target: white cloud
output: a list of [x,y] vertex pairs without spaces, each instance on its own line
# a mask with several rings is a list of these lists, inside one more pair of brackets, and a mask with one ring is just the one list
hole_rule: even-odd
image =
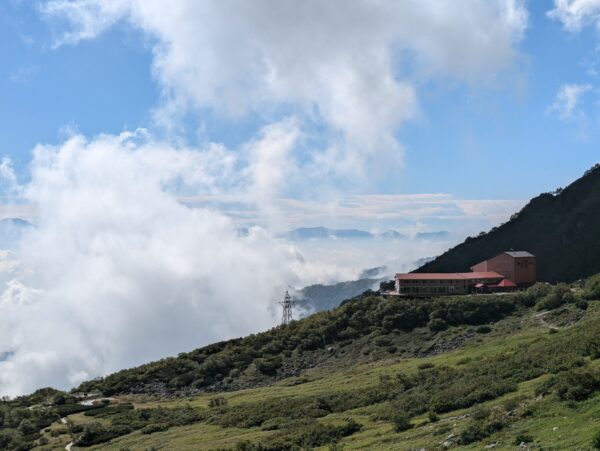
[[403,2],[379,0],[329,1],[286,1],[258,0],[251,2],[232,0],[206,1],[184,0],[52,0],[43,4],[42,10],[48,18],[68,22],[69,28],[58,27],[58,44],[73,43],[96,36],[120,20],[144,32],[152,42],[154,56],[153,71],[163,88],[165,104],[161,116],[170,120],[189,108],[210,108],[227,119],[254,113],[268,116],[278,109],[291,107],[326,125],[330,132],[330,143],[315,156],[315,167],[325,172],[360,173],[365,163],[379,155],[390,157],[402,152],[393,134],[401,124],[415,115],[418,109],[417,86],[410,72],[418,73],[420,79],[438,75],[471,82],[485,80],[511,65],[515,55],[514,45],[521,38],[527,23],[527,13],[521,0],[464,0],[449,2],[411,0]]
[[[305,245],[301,253],[295,245],[272,237],[263,228],[251,228],[248,236],[238,234],[236,222],[212,208],[185,205],[204,199],[239,200],[256,199],[254,205],[262,205],[261,192],[275,190],[282,180],[262,179],[262,170],[230,172],[232,167],[256,164],[269,166],[285,160],[290,145],[297,137],[293,123],[285,122],[279,127],[268,127],[248,147],[249,161],[233,157],[230,151],[214,144],[201,149],[177,148],[153,140],[144,131],[103,136],[90,140],[76,134],[59,146],[37,146],[31,166],[31,180],[20,188],[24,200],[35,215],[36,227],[27,229],[14,252],[0,252],[0,278],[5,287],[0,295],[0,350],[11,356],[0,363],[0,394],[22,394],[44,385],[68,387],[95,376],[200,346],[207,343],[268,328],[278,320],[272,305],[286,286],[352,279],[365,267],[388,263],[395,271],[421,257],[442,251],[449,242],[378,244],[367,246]],[[336,205],[281,199],[273,207],[288,221],[304,215],[304,221],[327,219],[329,213],[343,222],[351,217],[363,221],[387,221],[386,215],[422,218],[428,215],[477,215],[486,210],[472,201],[457,201],[450,196],[441,194],[401,196],[351,196]],[[181,196],[187,192],[202,192],[203,196]],[[257,218],[261,213],[260,209],[247,212]]]
[[546,112],[557,114],[560,119],[564,121],[576,121],[580,122],[585,121],[587,116],[581,104],[586,93],[592,91],[592,86],[588,84],[575,84],[563,84],[558,91],[554,101],[548,108]]
[[549,16],[560,21],[566,29],[572,32],[576,32],[586,25],[593,24],[598,27],[600,23],[600,0],[555,0],[554,5],[554,9],[548,12]]
[[[522,2],[509,0],[405,1],[274,1],[54,0],[42,3],[42,10],[57,26],[59,46],[93,38],[118,22],[145,32],[153,52],[153,72],[163,91],[162,115],[175,121],[189,110],[209,110],[235,125],[236,118],[255,114],[266,125],[247,143],[234,150],[214,143],[198,149],[157,142],[144,130],[88,139],[76,134],[57,146],[37,146],[30,167],[30,180],[20,187],[7,160],[0,165],[0,175],[20,202],[9,208],[22,208],[35,215],[36,227],[28,230],[12,254],[0,254],[4,290],[0,297],[0,351],[13,353],[0,364],[0,394],[24,393],[44,385],[66,387],[95,376],[222,339],[267,328],[276,321],[271,304],[286,286],[347,277],[357,270],[345,262],[343,252],[321,266],[305,259],[295,246],[272,237],[260,227],[241,237],[232,218],[208,208],[191,208],[179,200],[199,196],[239,198],[251,206],[238,214],[284,224],[295,216],[311,214],[315,220],[328,212],[343,219],[353,214],[382,221],[406,215],[459,215],[461,207],[443,199],[402,206],[406,200],[382,197],[348,198],[336,205],[317,190],[329,184],[329,174],[344,175],[391,165],[388,159],[401,159],[401,147],[394,136],[399,127],[418,112],[418,81],[440,76],[467,82],[486,82],[511,65],[528,18]],[[318,203],[282,199],[290,186],[310,188]],[[323,145],[299,151],[300,144],[313,127],[324,131]],[[365,261],[368,251],[356,250],[356,260]]]
[[[227,153],[213,146],[202,149],[175,149],[138,134],[125,133],[119,136],[103,136],[91,141],[76,135],[58,147],[37,146],[31,166],[31,180],[23,187],[24,198],[36,211],[36,227],[28,229],[16,249],[16,255],[2,254],[2,276],[9,279],[0,298],[0,342],[2,351],[15,353],[0,364],[0,394],[24,393],[43,385],[66,387],[85,379],[229,337],[242,335],[270,327],[276,320],[270,307],[288,283],[302,284],[305,269],[309,277],[316,272],[291,245],[272,238],[262,229],[251,229],[249,235],[240,237],[230,219],[216,212],[200,208],[189,208],[178,201],[177,193],[191,189],[205,193],[219,191],[215,167],[227,171]],[[20,271],[15,270],[15,258],[20,263]]]

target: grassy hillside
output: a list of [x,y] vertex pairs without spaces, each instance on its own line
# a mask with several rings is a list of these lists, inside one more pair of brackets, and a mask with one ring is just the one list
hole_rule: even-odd
[[[523,441],[531,449],[590,449],[596,433],[600,430],[600,302],[600,276],[590,280],[584,290],[538,285],[522,293],[496,296],[390,301],[373,296],[349,302],[333,312],[326,312],[265,333],[218,344],[83,384],[79,389],[101,390],[113,398],[103,403],[84,405],[73,395],[46,388],[31,395],[0,403],[0,449],[61,449],[74,440],[73,449],[185,449],[291,450],[304,448],[331,449],[432,449],[443,448],[480,449],[485,445],[498,442],[497,449],[513,449]],[[206,362],[220,369],[219,374],[202,366]]]
[[488,232],[466,240],[420,268],[415,272],[454,272],[469,271],[470,266],[507,250],[527,250],[537,256],[538,272],[539,280],[553,282],[564,281],[568,282],[587,277],[600,271],[600,165],[596,165],[582,177],[567,187],[554,193],[545,193],[533,199],[518,213],[513,216],[510,221]]

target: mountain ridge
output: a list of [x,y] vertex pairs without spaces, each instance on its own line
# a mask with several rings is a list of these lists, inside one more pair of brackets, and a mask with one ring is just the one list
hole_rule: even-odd
[[462,243],[452,248],[414,271],[427,273],[438,272],[468,272],[472,265],[508,250],[526,250],[537,256],[538,279],[547,282],[569,282],[588,277],[600,271],[600,164],[596,164],[581,177],[563,189],[559,189],[552,193],[543,193],[533,198],[507,222],[475,237],[469,237]]

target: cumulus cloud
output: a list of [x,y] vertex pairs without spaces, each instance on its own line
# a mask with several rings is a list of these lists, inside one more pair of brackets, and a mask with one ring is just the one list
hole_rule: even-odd
[[560,87],[553,103],[548,107],[547,112],[557,114],[560,119],[564,121],[576,121],[580,122],[585,121],[587,116],[581,104],[585,95],[592,90],[592,86],[588,84],[575,84],[566,84]]
[[572,32],[576,32],[586,25],[593,24],[597,27],[600,25],[600,0],[555,0],[554,5],[554,9],[548,12],[549,17],[553,18],[560,21],[566,29]]
[[247,2],[236,0],[203,1],[185,0],[51,0],[41,6],[45,16],[60,24],[57,28],[57,45],[73,43],[95,37],[119,21],[140,30],[149,37],[154,53],[153,71],[165,94],[162,117],[170,119],[189,109],[209,109],[226,118],[235,118],[249,114],[270,115],[282,108],[292,108],[302,115],[325,125],[330,132],[329,143],[314,158],[314,168],[326,172],[359,172],[375,155],[396,156],[401,152],[394,133],[401,124],[415,115],[418,109],[417,90],[413,75],[451,77],[459,80],[478,81],[487,79],[511,64],[515,55],[514,45],[521,38],[527,23],[527,12],[521,0],[404,1],[284,1],[262,0]]
[[[176,149],[131,133],[118,136],[104,136],[91,141],[75,135],[60,146],[37,146],[31,166],[31,181],[23,186],[23,197],[36,208],[36,227],[26,230],[15,255],[3,254],[0,268],[8,279],[0,300],[0,341],[3,352],[12,352],[11,357],[0,363],[0,393],[7,394],[23,393],[44,385],[68,387],[85,379],[228,337],[242,335],[270,327],[276,321],[270,307],[288,283],[301,283],[299,276],[306,265],[293,247],[269,236],[263,229],[252,228],[246,236],[240,236],[231,220],[219,213],[201,208],[191,208],[179,202],[176,193],[190,189],[205,192],[215,192],[215,154],[222,160],[223,150],[210,146],[202,150]],[[228,170],[225,163],[218,166],[222,174]],[[17,257],[21,270],[14,268]]]

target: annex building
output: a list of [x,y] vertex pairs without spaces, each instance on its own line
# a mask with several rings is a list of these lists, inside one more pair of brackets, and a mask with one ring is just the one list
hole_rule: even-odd
[[527,286],[536,282],[536,265],[535,256],[526,251],[509,251],[479,263],[471,267],[472,272],[462,273],[397,273],[395,279],[396,295],[424,296],[462,294],[481,292],[491,292],[508,291],[516,289],[520,286]]

